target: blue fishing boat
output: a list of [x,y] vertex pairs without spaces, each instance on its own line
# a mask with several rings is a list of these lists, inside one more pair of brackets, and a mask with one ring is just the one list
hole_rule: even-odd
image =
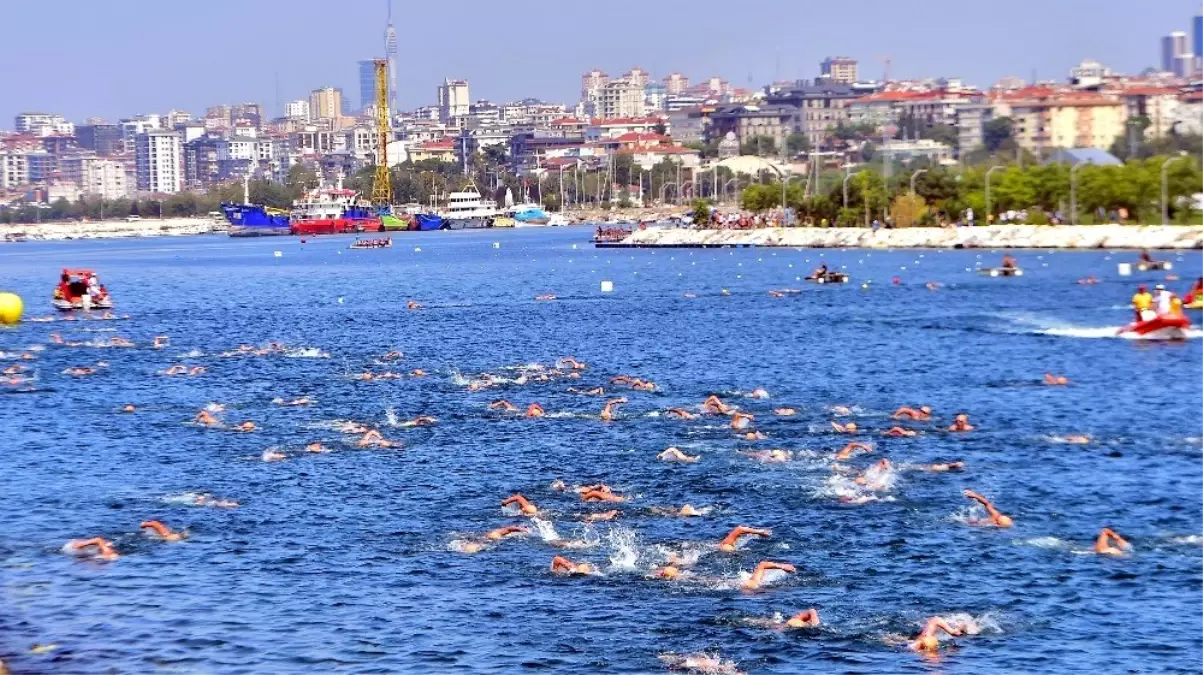
[[507,214],[518,222],[519,227],[526,225],[549,225],[550,217],[542,208],[535,204],[522,204],[512,207],[507,210]]
[[419,213],[415,217],[415,221],[417,225],[417,230],[422,231],[440,230],[444,228],[444,222],[442,217],[436,214]]
[[228,233],[230,237],[250,237],[287,235],[291,233],[290,215],[285,211],[251,203],[249,197],[249,184],[250,178],[249,174],[243,179],[243,204],[223,202],[219,207],[229,224]]
[[230,237],[248,237],[290,235],[290,220],[287,212],[268,208],[261,205],[222,203],[220,209],[230,225],[228,231]]

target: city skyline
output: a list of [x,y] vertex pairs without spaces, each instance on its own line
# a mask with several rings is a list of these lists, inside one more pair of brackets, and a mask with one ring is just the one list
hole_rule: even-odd
[[[892,78],[953,77],[983,87],[1006,75],[1063,80],[1072,66],[1090,56],[1123,73],[1159,65],[1158,38],[1174,31],[1188,31],[1200,4],[1183,0],[1153,4],[1134,14],[1129,3],[1115,1],[1092,3],[1015,0],[1005,13],[949,0],[932,0],[922,10],[858,1],[837,6],[776,3],[754,13],[746,37],[711,35],[717,28],[729,31],[730,21],[696,3],[653,6],[619,0],[605,8],[613,16],[639,15],[655,39],[647,40],[637,26],[612,39],[603,32],[614,20],[597,21],[596,43],[557,53],[563,35],[588,29],[597,18],[571,15],[588,11],[560,5],[551,13],[535,0],[521,0],[503,17],[469,11],[445,34],[459,37],[464,48],[424,50],[415,27],[448,23],[435,7],[405,6],[394,9],[400,45],[397,79],[397,105],[402,110],[435,103],[436,88],[446,77],[470,80],[474,98],[504,100],[532,97],[569,104],[577,99],[580,74],[596,67],[616,75],[638,65],[658,79],[674,71],[696,79],[717,75],[740,87],[755,89],[777,79],[814,78],[824,57],[838,53],[860,60],[862,79],[878,79],[888,56]],[[356,92],[356,62],[385,56],[383,39],[372,54],[369,39],[319,40],[318,26],[359,26],[340,35],[382,36],[385,20],[377,2],[340,6],[332,23],[328,5],[314,0],[244,5],[227,0],[214,0],[201,13],[190,7],[135,2],[122,5],[120,12],[82,1],[59,3],[70,11],[56,18],[55,50],[44,49],[45,32],[14,30],[0,46],[0,61],[15,93],[0,100],[0,120],[28,110],[58,112],[77,122],[87,117],[118,118],[176,107],[198,113],[214,103],[261,101],[274,117],[283,114],[282,105],[324,85]],[[8,9],[8,26],[37,25],[46,9],[22,5]],[[794,25],[798,28],[777,41],[753,34],[757,20],[776,16],[773,26]],[[208,34],[222,37],[219,49],[206,52],[180,48],[180,38],[202,39]],[[501,35],[529,37],[529,48],[510,50],[487,49]],[[981,34],[965,27],[988,26],[998,42],[983,49]],[[1125,26],[1125,39],[1115,39],[1114,26]],[[258,48],[266,34],[271,36],[271,50]],[[867,14],[876,17],[870,25],[855,23]],[[847,30],[816,29],[816,25],[847,26]],[[297,35],[295,40],[278,40],[279,35]]]

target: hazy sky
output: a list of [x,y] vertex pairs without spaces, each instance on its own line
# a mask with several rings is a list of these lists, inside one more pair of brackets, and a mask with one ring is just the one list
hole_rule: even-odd
[[[1174,30],[1189,31],[1191,16],[1200,11],[1200,0],[768,0],[745,2],[710,0],[608,0],[601,2],[546,0],[420,2],[393,0],[400,45],[399,102],[403,109],[433,103],[442,77],[468,78],[473,99],[506,100],[532,96],[569,104],[577,99],[581,73],[597,66],[615,76],[638,64],[657,78],[676,70],[696,79],[718,74],[738,86],[759,86],[774,79],[813,78],[824,55],[845,55],[860,59],[862,76],[879,78],[887,54],[895,77],[950,76],[982,87],[1007,74],[1063,79],[1082,57],[1094,57],[1118,71],[1135,72],[1158,63],[1159,37]],[[61,113],[77,123],[90,115],[110,118],[181,108],[199,115],[208,104],[258,100],[279,115],[278,101],[305,97],[310,89],[329,84],[340,87],[358,103],[356,60],[382,55],[386,0],[49,0],[1,2],[0,72],[6,79],[0,97],[0,128],[11,128],[14,113],[29,110]]]

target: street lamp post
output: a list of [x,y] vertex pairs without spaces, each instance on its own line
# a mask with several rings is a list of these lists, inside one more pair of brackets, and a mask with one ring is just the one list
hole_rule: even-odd
[[1078,211],[1076,199],[1076,172],[1084,166],[1084,162],[1071,166],[1070,173],[1070,225],[1077,225]]
[[1182,155],[1171,157],[1164,161],[1160,169],[1161,207],[1162,225],[1169,225],[1168,191],[1167,174],[1168,166],[1175,161],[1184,157]]
[[731,184],[735,183],[738,188],[738,178],[732,178],[725,182],[723,187],[724,197],[724,202],[728,199],[731,191]]
[[910,192],[913,196],[916,191],[915,184],[916,180],[919,175],[927,172],[927,169],[920,169],[913,172],[913,173],[910,179]]
[[991,204],[990,199],[990,175],[992,172],[1005,168],[1002,166],[996,165],[988,169],[985,175],[985,212],[984,217],[986,220],[987,224],[990,224]]
[[782,190],[781,191],[781,203],[782,215],[783,221],[785,216],[786,202],[786,189],[789,178],[789,173],[787,170],[781,177]]
[[847,173],[842,182],[843,204],[844,209],[848,208],[849,197],[848,194],[848,180],[861,172],[857,172],[857,174]]
[[661,199],[660,198],[661,205],[664,205],[666,197],[666,191],[669,186],[673,186],[675,191],[679,198],[679,190],[676,184],[671,182],[667,182],[662,185],[660,193]]

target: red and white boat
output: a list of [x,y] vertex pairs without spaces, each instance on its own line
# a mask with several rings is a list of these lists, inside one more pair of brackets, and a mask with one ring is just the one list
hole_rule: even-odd
[[300,199],[295,201],[290,221],[290,232],[295,235],[311,235],[374,232],[383,232],[383,224],[381,219],[374,211],[371,206],[361,201],[357,192],[339,187],[337,188],[319,188],[307,193]]
[[1129,335],[1148,340],[1181,340],[1186,339],[1186,331],[1191,325],[1189,320],[1183,315],[1165,314],[1167,315],[1154,315],[1150,318],[1131,323],[1118,331],[1117,335]]

